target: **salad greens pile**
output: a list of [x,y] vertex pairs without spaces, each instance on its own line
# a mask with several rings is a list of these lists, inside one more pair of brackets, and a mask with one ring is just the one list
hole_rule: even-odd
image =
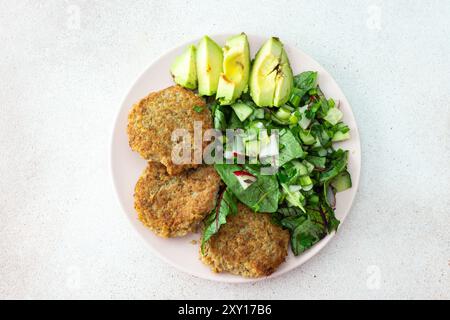
[[[351,179],[347,169],[348,151],[333,148],[333,142],[343,141],[350,138],[350,128],[341,121],[343,116],[335,100],[326,98],[317,83],[317,72],[307,71],[294,77],[294,85],[288,102],[279,108],[263,108],[256,106],[249,94],[244,93],[231,107],[214,101],[209,104],[215,128],[222,131],[229,129],[244,129],[245,157],[252,160],[240,165],[236,160],[232,163],[216,164],[215,168],[227,186],[220,194],[214,209],[205,221],[205,229],[201,246],[225,224],[228,215],[237,213],[237,202],[240,201],[255,211],[272,214],[273,222],[289,230],[291,237],[291,246],[294,254],[298,255],[312,246],[332,231],[337,230],[339,222],[334,213],[336,192],[341,192],[351,187]],[[279,132],[279,151],[277,164],[278,170],[272,175],[261,174],[261,169],[268,167],[268,163],[254,155],[264,153],[258,141],[253,139],[263,128],[269,133],[275,129]],[[232,156],[237,157],[240,148],[232,151]]]

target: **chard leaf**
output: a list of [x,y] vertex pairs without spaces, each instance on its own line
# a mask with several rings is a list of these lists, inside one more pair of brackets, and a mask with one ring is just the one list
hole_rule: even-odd
[[235,129],[242,128],[244,127],[243,123],[234,112],[233,112],[230,117],[229,124],[227,129]]
[[311,156],[307,156],[306,160],[314,165],[315,168],[324,169],[325,169],[326,165],[326,157]]
[[220,109],[222,108],[217,107],[216,109],[215,107],[214,118],[214,128],[218,130],[226,130],[227,126],[226,119],[224,112]]
[[304,200],[304,196],[302,195],[300,191],[292,192],[289,187],[289,186],[283,183],[281,183],[282,188],[283,192],[286,196],[286,201],[291,205],[300,209],[304,212],[306,212],[302,202]]
[[291,245],[294,255],[298,255],[306,250],[311,247],[323,238],[326,234],[323,228],[320,224],[315,221],[309,216],[303,221],[304,222],[299,223],[293,231],[291,235]]
[[326,171],[320,174],[320,182],[325,183],[326,183],[335,177],[346,169],[348,161],[348,151],[337,150],[335,154],[336,159],[332,160],[331,164]]
[[282,216],[286,217],[295,216],[302,214],[302,212],[299,208],[293,207],[282,207],[284,208],[279,208],[277,212],[279,214]]
[[291,131],[284,128],[280,133],[279,141],[280,147],[279,159],[278,165],[281,166],[294,159],[300,158],[304,158],[305,154],[301,146]]
[[298,93],[296,94],[301,98],[310,90],[316,88],[317,77],[318,73],[316,72],[311,71],[307,71],[307,72],[300,73],[300,74],[294,77],[294,86],[302,91]]
[[[234,164],[216,164],[215,168],[229,189],[240,201],[248,206],[253,210],[257,212],[274,213],[278,208],[279,189],[277,179],[275,175],[263,175],[260,173],[258,168],[253,168],[248,165],[241,166]],[[243,188],[234,174],[235,171],[240,171],[243,170],[248,171],[258,179],[246,189]]]
[[[291,235],[291,247],[293,252],[296,256],[308,249],[323,238],[327,233],[324,222],[320,213],[308,210],[307,212],[297,212],[297,215],[290,215],[286,216],[280,220],[279,224],[289,230]],[[279,215],[283,215],[284,211],[279,210]],[[293,213],[291,210],[289,213]]]
[[205,223],[205,228],[203,234],[201,248],[203,255],[204,246],[207,241],[215,234],[218,232],[221,226],[226,223],[226,219],[229,214],[237,214],[237,201],[233,194],[227,188],[219,197],[216,207],[212,211],[210,215],[206,218]]

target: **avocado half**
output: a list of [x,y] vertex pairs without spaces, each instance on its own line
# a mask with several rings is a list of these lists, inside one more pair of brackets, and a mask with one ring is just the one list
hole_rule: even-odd
[[223,55],[221,47],[208,36],[204,36],[200,41],[197,47],[196,62],[198,82],[198,94],[204,96],[211,96],[216,94],[219,81],[219,77],[223,69]]
[[264,43],[257,53],[251,69],[249,85],[250,87],[250,93],[256,105],[263,107],[279,107],[286,103],[289,99],[291,91],[293,87],[293,75],[287,55],[280,40],[276,37],[272,37]]
[[250,52],[248,40],[246,34],[242,32],[242,34],[228,38],[223,49],[224,56],[223,63],[223,72],[220,76],[216,98],[223,105],[229,105],[236,101],[236,99],[240,97],[242,93],[247,91],[250,72]]
[[176,58],[172,65],[170,70],[175,82],[180,85],[189,89],[197,89],[197,81],[196,58],[196,50],[195,46],[191,45],[186,49],[184,53]]

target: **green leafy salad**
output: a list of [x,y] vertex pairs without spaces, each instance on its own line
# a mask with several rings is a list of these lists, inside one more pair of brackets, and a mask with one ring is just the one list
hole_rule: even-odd
[[[333,143],[350,139],[350,129],[342,120],[343,114],[339,109],[338,101],[327,99],[318,84],[318,72],[309,71],[293,75],[286,52],[278,38],[270,38],[260,49],[251,62],[247,38],[243,33],[228,40],[223,50],[218,51],[215,42],[205,36],[204,46],[199,45],[197,52],[191,46],[186,53],[194,54],[195,58],[181,57],[171,71],[179,84],[188,83],[190,89],[198,89],[200,95],[210,96],[208,107],[211,111],[214,128],[223,132],[224,155],[225,161],[214,165],[225,185],[218,197],[215,208],[206,219],[202,242],[202,246],[227,223],[227,216],[237,214],[237,203],[241,202],[256,212],[271,213],[274,223],[290,231],[293,254],[299,255],[339,227],[339,220],[335,217],[336,193],[352,187],[351,176],[347,170],[349,151],[334,148]],[[218,81],[205,80],[198,64],[221,65],[217,73]],[[231,129],[237,130],[240,139],[230,142],[226,132]],[[181,73],[194,62],[197,64],[193,71]],[[205,63],[198,59],[212,59]]]

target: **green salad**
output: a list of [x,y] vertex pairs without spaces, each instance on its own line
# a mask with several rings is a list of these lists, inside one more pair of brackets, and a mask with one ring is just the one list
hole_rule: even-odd
[[[340,221],[335,217],[336,193],[352,187],[351,177],[347,169],[349,152],[334,148],[333,143],[350,139],[350,129],[342,120],[343,114],[339,109],[339,102],[326,98],[318,83],[318,73],[313,71],[303,72],[294,76],[286,53],[279,38],[271,38],[260,48],[254,60],[250,60],[247,37],[243,33],[228,40],[223,50],[208,37],[203,38],[197,49],[191,46],[172,68],[175,81],[192,89],[198,89],[199,95],[210,96],[208,106],[211,112],[214,128],[223,132],[224,155],[226,161],[214,165],[226,187],[220,192],[215,208],[204,222],[203,244],[216,234],[227,221],[227,215],[237,214],[237,203],[242,202],[256,212],[272,214],[273,222],[289,230],[291,237],[291,247],[294,254],[299,255],[333,231],[337,230]],[[226,131],[239,129],[240,145],[229,143]],[[219,65],[212,79],[203,79],[209,74],[201,71],[202,65]],[[273,131],[277,133],[275,150],[272,138]],[[211,59],[211,63],[198,60]],[[269,169],[276,167],[271,174]]]

